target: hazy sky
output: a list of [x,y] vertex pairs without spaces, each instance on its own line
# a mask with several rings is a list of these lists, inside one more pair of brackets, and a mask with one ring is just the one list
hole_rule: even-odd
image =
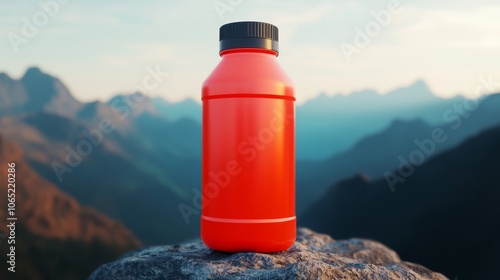
[[[147,67],[157,67],[170,74],[158,87],[150,91],[149,95],[160,95],[170,100],[178,100],[188,97],[199,99],[201,83],[218,62],[218,28],[224,23],[243,20],[256,20],[269,22],[278,26],[280,31],[280,52],[279,61],[295,82],[299,101],[316,96],[320,91],[329,94],[345,93],[371,88],[382,92],[408,84],[423,78],[439,96],[449,96],[459,93],[471,95],[478,81],[478,75],[492,75],[500,79],[498,59],[500,55],[500,4],[499,0],[387,1],[372,0],[308,1],[191,0],[185,1],[137,1],[127,0],[105,1],[89,0],[85,1],[69,0],[67,4],[56,4],[56,0],[16,1],[0,0],[0,70],[18,79],[28,66],[35,65],[63,80],[79,100],[106,99],[119,92],[130,92],[147,74]],[[381,13],[385,15],[390,12],[390,19],[383,17],[384,23],[376,23],[374,14]],[[347,46],[352,53],[349,61],[343,53],[342,46]],[[35,31],[27,27],[32,24],[39,30]],[[366,39],[355,41],[355,36]],[[39,3],[48,3],[44,9]],[[18,50],[16,54],[13,39]]]

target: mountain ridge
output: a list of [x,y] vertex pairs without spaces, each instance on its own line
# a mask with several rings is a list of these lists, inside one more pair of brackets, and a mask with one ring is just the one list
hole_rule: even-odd
[[69,116],[71,115],[82,106],[82,103],[75,99],[71,94],[66,86],[57,78],[46,73],[35,67],[30,67],[20,79],[15,80],[4,74],[0,84],[0,115],[16,114],[20,113],[33,112],[43,110],[62,115]]
[[[195,235],[197,225],[186,226],[176,206],[189,198],[190,190],[198,185],[201,174],[190,172],[194,168],[201,168],[201,159],[193,158],[193,155],[201,154],[201,127],[192,120],[167,121],[156,111],[148,97],[140,94],[131,95],[118,95],[110,104],[98,101],[86,103],[67,114],[61,114],[50,106],[35,110],[27,110],[0,116],[0,128],[9,140],[19,142],[25,151],[28,162],[41,176],[77,198],[80,203],[94,208],[103,213],[124,222],[146,244],[155,244],[180,241]],[[54,80],[49,75],[41,74],[41,69],[30,69],[25,78],[41,76],[53,84]],[[146,224],[135,216],[156,216],[154,211],[166,213],[157,217],[158,223]],[[47,94],[47,101],[53,92],[44,91],[41,87],[36,93]],[[103,122],[108,124],[110,131],[101,129]],[[148,204],[148,208],[140,207],[140,203]],[[169,230],[171,226],[176,226],[176,231]],[[13,96],[13,92],[9,94],[0,96]],[[133,214],[133,206],[138,208]]]
[[[420,103],[431,102],[437,100],[445,100],[432,93],[424,80],[418,80],[411,84],[393,89],[383,94],[377,91],[370,89],[354,91],[346,95],[341,94],[329,95],[322,93],[315,97],[308,100],[303,104],[299,106],[302,111],[316,114],[329,113],[333,110],[337,110],[341,112],[345,112],[349,110],[356,109],[360,111],[379,111],[388,107],[416,105]],[[366,103],[366,106],[358,108],[361,103]],[[355,108],[347,107],[345,106],[355,106]]]
[[[491,94],[478,102],[476,109],[463,115],[455,112],[447,122],[441,125],[431,125],[421,119],[407,120],[396,119],[382,130],[366,136],[352,145],[350,149],[321,161],[313,161],[297,160],[297,210],[300,214],[309,204],[320,198],[332,183],[361,172],[375,179],[382,177],[385,171],[391,170],[399,165],[402,160],[408,160],[408,156],[415,151],[421,151],[423,143],[428,143],[435,131],[442,132],[445,138],[444,143],[434,143],[430,153],[424,155],[424,162],[429,159],[448,149],[455,147],[470,137],[490,128],[500,124],[500,94]],[[452,106],[447,109],[452,114],[451,108],[455,108]]]
[[449,277],[455,277],[467,279],[493,279],[496,274],[495,257],[500,244],[496,237],[500,232],[500,225],[492,221],[500,221],[500,185],[496,179],[500,164],[497,159],[500,155],[500,125],[482,132],[456,147],[437,155],[421,165],[414,167],[414,171],[404,176],[401,167],[392,169],[393,176],[402,176],[403,180],[396,184],[392,193],[386,177],[375,180],[366,180],[359,175],[341,181],[334,185],[312,206],[301,217],[303,225],[343,238],[355,236],[376,239],[393,248],[405,258],[442,272]]
[[[93,235],[107,243],[114,243],[135,246],[139,246],[140,242],[134,235],[119,222],[112,220],[91,208],[85,207],[81,207],[75,199],[36,174],[26,162],[19,146],[15,144],[8,142],[3,135],[0,135],[0,142],[1,166],[7,166],[7,161],[15,163],[15,169],[17,173],[22,174],[22,176],[18,176],[16,181],[17,185],[17,197],[22,196],[21,203],[17,204],[16,210],[19,216],[22,216],[21,222],[34,234],[49,238],[58,238],[65,239],[69,238],[81,240],[85,242],[90,242]],[[85,223],[91,224],[93,220],[98,225],[97,229],[102,228],[117,229],[116,233],[93,231],[91,227],[85,230],[79,230],[86,227]],[[56,211],[46,207],[38,207],[36,206],[50,200],[55,202],[46,205],[49,207],[59,208]],[[75,224],[79,218],[67,218],[76,214],[82,211],[80,216],[82,225]],[[0,213],[5,219],[7,206],[3,205],[2,209]],[[62,219],[59,221],[51,221],[47,219]],[[67,224],[72,224],[68,227],[63,226]],[[6,204],[2,199],[1,204]]]
[[[0,134],[0,166],[4,166],[0,172],[1,178],[7,178],[7,163],[13,163],[15,172],[15,193],[8,191],[10,195],[15,194],[15,217],[19,218],[15,222],[15,243],[0,242],[0,247],[15,246],[16,250],[16,273],[17,279],[58,279],[62,277],[66,279],[81,279],[103,262],[110,261],[129,250],[138,248],[142,245],[132,232],[121,223],[106,216],[89,207],[82,206],[72,197],[41,177],[28,165],[19,146],[6,140],[4,136]],[[0,218],[4,220],[8,217],[7,208],[7,199],[1,199],[0,204]],[[1,196],[7,198],[7,186],[0,189]],[[1,254],[0,261],[7,262],[6,254]],[[6,227],[1,227],[0,232],[8,233]],[[8,248],[3,248],[2,252],[9,252]],[[0,275],[6,273],[6,268]],[[6,275],[3,279],[9,279]]]

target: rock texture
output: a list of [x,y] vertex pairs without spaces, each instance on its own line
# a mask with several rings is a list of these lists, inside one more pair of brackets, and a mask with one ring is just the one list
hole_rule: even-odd
[[431,271],[419,265],[402,261],[395,252],[381,244],[373,241],[358,239],[335,241],[330,236],[316,233],[306,228],[299,228],[297,238],[297,242],[287,251],[271,254],[253,253],[249,252],[232,254],[214,251],[205,247],[201,241],[197,240],[179,245],[153,247],[130,253],[114,262],[102,266],[90,276],[88,280],[131,280],[190,279],[448,279],[442,275]]

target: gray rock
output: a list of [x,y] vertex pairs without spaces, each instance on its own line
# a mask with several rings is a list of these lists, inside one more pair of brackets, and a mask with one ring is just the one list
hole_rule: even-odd
[[359,239],[354,239],[335,241],[330,236],[316,233],[306,228],[299,228],[297,236],[297,241],[289,250],[277,253],[267,254],[247,252],[237,253],[224,253],[208,249],[199,239],[179,245],[151,247],[130,253],[115,261],[104,265],[99,268],[90,276],[88,280],[143,280],[178,279],[385,279],[448,279],[441,274],[433,272],[419,265],[402,261],[396,253],[383,245],[374,241]]

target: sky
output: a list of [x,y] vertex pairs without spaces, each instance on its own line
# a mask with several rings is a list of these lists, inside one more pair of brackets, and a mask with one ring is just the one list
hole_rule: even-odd
[[382,93],[423,79],[437,96],[448,97],[458,94],[471,96],[481,76],[493,76],[500,80],[498,61],[500,49],[500,2],[496,0],[444,0],[440,1],[376,0],[301,1],[227,0],[144,1],[50,0],[24,1],[0,0],[0,70],[17,79],[31,66],[38,66],[44,71],[61,79],[80,101],[105,100],[116,94],[133,92],[152,68],[164,73],[157,86],[149,88],[146,94],[176,101],[189,97],[199,100],[201,84],[220,60],[218,53],[218,28],[228,22],[248,20],[264,21],[277,25],[280,33],[280,53],[278,60],[295,84],[298,102],[312,98],[322,92],[328,95],[343,94],[366,89],[374,89]]

